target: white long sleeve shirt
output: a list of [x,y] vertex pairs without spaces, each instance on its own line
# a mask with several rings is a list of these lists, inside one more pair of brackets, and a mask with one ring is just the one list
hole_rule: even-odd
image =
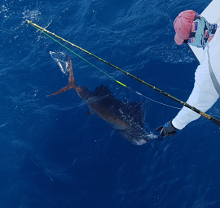
[[[187,101],[188,104],[204,112],[205,112],[212,107],[219,97],[219,95],[215,89],[209,72],[208,58],[208,54],[207,52],[208,48],[206,47],[203,54],[203,58],[200,64],[197,68],[195,75],[195,79],[194,88],[190,96]],[[213,38],[209,44],[210,61],[214,74],[220,84],[220,28],[218,28]],[[180,130],[184,128],[186,125],[200,117],[201,116],[188,108],[183,107],[179,112],[172,122],[173,126]]]

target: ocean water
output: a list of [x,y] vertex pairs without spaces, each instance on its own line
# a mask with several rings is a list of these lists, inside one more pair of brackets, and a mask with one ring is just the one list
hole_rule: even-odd
[[[62,1],[52,0],[39,1],[27,0],[0,0],[1,33],[0,52],[0,92],[1,96],[0,109],[0,208],[105,208],[169,208],[211,208],[220,207],[220,168],[219,137],[220,129],[204,117],[192,123],[174,137],[167,137],[162,141],[155,140],[151,143],[165,152],[158,152],[150,145],[134,146],[107,125],[104,121],[94,115],[86,115],[88,108],[73,90],[50,98],[46,97],[67,84],[68,76],[60,71],[60,67],[51,57],[50,52],[69,54],[72,61],[76,82],[93,90],[101,84],[106,84],[116,97],[121,100],[142,102],[146,104],[146,126],[153,132],[159,126],[172,119],[178,113],[177,109],[165,106],[139,96],[124,88],[78,57],[26,23],[27,19],[47,29],[142,79],[182,100],[186,101],[193,87],[195,70],[198,64],[187,47],[176,45],[173,40],[174,33],[173,22],[177,14],[183,10],[191,9],[201,12],[212,0],[120,0],[66,0]],[[148,97],[162,103],[180,108],[180,105],[155,91],[76,49],[71,49],[118,80]],[[208,113],[216,117],[220,115],[219,111],[220,105],[218,101]]]

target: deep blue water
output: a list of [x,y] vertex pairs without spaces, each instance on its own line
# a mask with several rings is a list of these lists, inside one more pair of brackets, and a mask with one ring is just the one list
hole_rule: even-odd
[[[54,97],[47,98],[46,95],[51,94],[67,84],[68,76],[64,75],[57,64],[51,57],[49,51],[62,52],[69,55],[73,63],[76,82],[93,90],[101,84],[106,84],[117,98],[123,100],[146,102],[146,125],[153,131],[165,122],[170,120],[177,114],[178,110],[158,104],[134,94],[122,87],[76,56],[26,23],[26,19],[30,20],[76,44],[184,101],[188,98],[194,83],[194,74],[197,64],[190,51],[185,46],[176,46],[173,40],[174,32],[172,24],[177,14],[182,10],[191,9],[201,13],[211,0],[122,0],[92,0],[79,0],[65,1],[49,0],[45,1],[19,0],[1,0],[0,5],[1,30],[0,57],[0,92],[1,96],[0,109],[0,208],[7,208],[110,208],[114,207],[121,208],[149,208],[153,207],[204,208],[220,207],[220,177],[219,128],[203,117],[192,123],[174,137],[151,142],[158,148],[165,152],[158,152],[149,145],[139,146],[133,145],[108,126],[103,120],[93,115],[86,115],[88,108],[73,90]],[[117,79],[147,96],[160,102],[177,107],[182,107],[173,101],[76,49],[71,48],[76,52]],[[220,104],[216,103],[208,113],[215,116],[220,116],[219,110]]]

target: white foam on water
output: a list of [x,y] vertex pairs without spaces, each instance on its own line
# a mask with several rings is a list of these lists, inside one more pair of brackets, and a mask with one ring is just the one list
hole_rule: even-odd
[[60,69],[62,73],[67,74],[69,70],[68,63],[66,56],[63,52],[56,52],[50,51],[49,53],[53,59],[59,66]]
[[28,9],[23,12],[22,13],[24,21],[21,23],[24,24],[27,19],[31,21],[35,21],[39,20],[39,15],[40,17],[41,13],[38,9],[34,10],[30,10]]

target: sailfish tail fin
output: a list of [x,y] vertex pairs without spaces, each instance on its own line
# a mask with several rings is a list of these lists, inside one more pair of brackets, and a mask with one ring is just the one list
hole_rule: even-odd
[[77,92],[80,91],[80,87],[75,84],[74,75],[73,77],[73,72],[72,63],[68,55],[69,74],[69,81],[67,86],[50,95],[48,95],[48,97],[63,93],[64,92],[70,89],[75,89]]
[[[72,62],[71,61],[69,56],[68,57],[69,74],[69,80],[68,85],[71,85],[75,86],[76,88],[75,80],[73,74]],[[74,87],[72,88],[76,89]]]

